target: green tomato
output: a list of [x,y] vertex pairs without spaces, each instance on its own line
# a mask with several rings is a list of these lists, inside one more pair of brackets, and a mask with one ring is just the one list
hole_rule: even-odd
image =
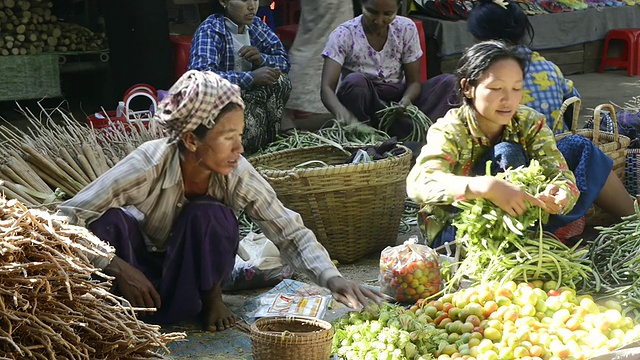
[[494,341],[498,341],[502,338],[502,334],[498,329],[491,327],[488,328],[484,330],[484,335],[485,339],[488,339]]
[[469,322],[464,322],[460,327],[461,334],[462,333],[467,335],[472,332],[476,325],[473,324]]

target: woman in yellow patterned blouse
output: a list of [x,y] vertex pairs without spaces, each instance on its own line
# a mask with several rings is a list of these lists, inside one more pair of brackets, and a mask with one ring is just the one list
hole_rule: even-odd
[[[486,198],[511,215],[523,214],[529,202],[552,214],[545,230],[553,231],[583,216],[593,202],[616,217],[634,213],[633,201],[616,175],[611,172],[613,162],[586,138],[576,135],[567,137],[557,143],[543,115],[536,111],[520,104],[523,91],[523,77],[526,60],[515,48],[498,41],[488,41],[474,45],[462,56],[457,70],[459,94],[463,104],[460,108],[452,109],[428,129],[427,141],[407,179],[407,189],[409,196],[425,206],[427,211],[426,235],[433,247],[454,239],[452,227],[448,223],[452,213],[444,206],[463,199]],[[492,173],[496,173],[510,167],[526,166],[533,158],[543,166],[547,179],[556,179],[540,194],[529,194],[517,187],[492,176],[475,176],[484,174],[486,161],[492,160]],[[602,170],[595,172],[586,173],[591,169]]]
[[[529,61],[525,70],[523,92],[521,103],[536,110],[546,116],[548,126],[553,129],[555,119],[560,115],[560,111],[563,101],[574,96],[580,97],[572,81],[565,77],[558,66],[523,44],[526,38],[532,44],[534,37],[534,30],[526,14],[516,2],[501,0],[480,0],[470,13],[467,24],[469,32],[479,41],[492,40],[501,40],[517,46],[517,50]],[[571,111],[567,111],[568,121],[571,121]],[[570,122],[565,128],[570,127]],[[561,126],[559,130],[565,129]]]

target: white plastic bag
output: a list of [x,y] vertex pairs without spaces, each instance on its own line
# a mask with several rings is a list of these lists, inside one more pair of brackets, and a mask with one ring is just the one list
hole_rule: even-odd
[[233,270],[230,276],[224,283],[223,290],[242,290],[274,286],[282,280],[291,277],[293,273],[292,268],[288,265],[283,265],[279,251],[275,245],[262,234],[258,234],[251,232],[240,241]]
[[415,240],[409,239],[404,244],[393,247],[387,247],[381,252],[380,265],[380,286],[381,292],[392,297],[397,301],[402,302],[415,303],[418,299],[426,298],[438,292],[441,282],[440,266],[438,260],[438,254],[432,249],[425,245],[417,244]]

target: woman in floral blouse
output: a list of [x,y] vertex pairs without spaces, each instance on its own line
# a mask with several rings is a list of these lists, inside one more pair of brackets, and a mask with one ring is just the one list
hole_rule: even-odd
[[[596,147],[587,138],[577,135],[569,136],[556,143],[543,115],[536,111],[520,104],[523,93],[523,77],[526,60],[515,48],[498,41],[488,41],[474,45],[463,54],[457,72],[460,97],[463,103],[462,107],[450,111],[430,127],[425,145],[407,179],[407,195],[427,207],[425,235],[434,247],[453,240],[450,223],[451,211],[445,207],[458,200],[486,198],[511,215],[523,214],[528,203],[539,206],[552,215],[545,229],[551,231],[582,217],[593,203],[615,216],[619,217],[635,213],[632,199],[617,176],[612,171],[612,160]],[[535,158],[545,170],[545,176],[554,181],[539,194],[529,194],[519,188],[493,176],[484,176],[486,160],[493,160],[494,173],[510,167],[526,166]]]
[[[361,0],[363,14],[338,26],[330,36],[322,55],[324,59],[321,86],[321,98],[326,108],[339,120],[347,122],[356,121],[367,122],[374,127],[378,127],[377,111],[383,109],[386,102],[398,102],[405,107],[413,103],[421,109],[429,118],[436,119],[444,115],[451,106],[449,100],[454,95],[455,79],[452,75],[440,75],[420,84],[420,60],[423,55],[420,45],[417,29],[413,21],[405,17],[396,16],[401,0]],[[396,121],[390,135],[396,135],[401,138],[407,136],[413,128],[413,124],[407,119]]]

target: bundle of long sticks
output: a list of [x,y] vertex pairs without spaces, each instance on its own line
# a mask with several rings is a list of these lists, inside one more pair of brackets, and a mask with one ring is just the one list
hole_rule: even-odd
[[92,275],[96,274],[107,280],[111,278],[92,266],[89,259],[109,255],[109,247],[85,229],[66,224],[64,219],[44,211],[28,208],[17,201],[0,197],[0,359],[136,359],[163,358],[169,351],[166,346],[168,342],[185,338],[185,333],[171,333],[161,334],[158,326],[147,324],[137,319],[135,311],[126,300],[108,292],[111,282],[93,280]]
[[43,206],[52,208],[62,200],[72,197],[84,187],[101,175],[145,141],[159,138],[164,136],[159,129],[148,129],[139,121],[126,126],[113,126],[106,129],[93,129],[79,122],[70,114],[58,108],[49,111],[42,108],[40,117],[35,116],[29,108],[19,108],[30,123],[28,130],[22,130],[8,123],[0,128],[0,135],[4,142],[0,144],[0,191],[10,198],[18,200],[31,207]]

